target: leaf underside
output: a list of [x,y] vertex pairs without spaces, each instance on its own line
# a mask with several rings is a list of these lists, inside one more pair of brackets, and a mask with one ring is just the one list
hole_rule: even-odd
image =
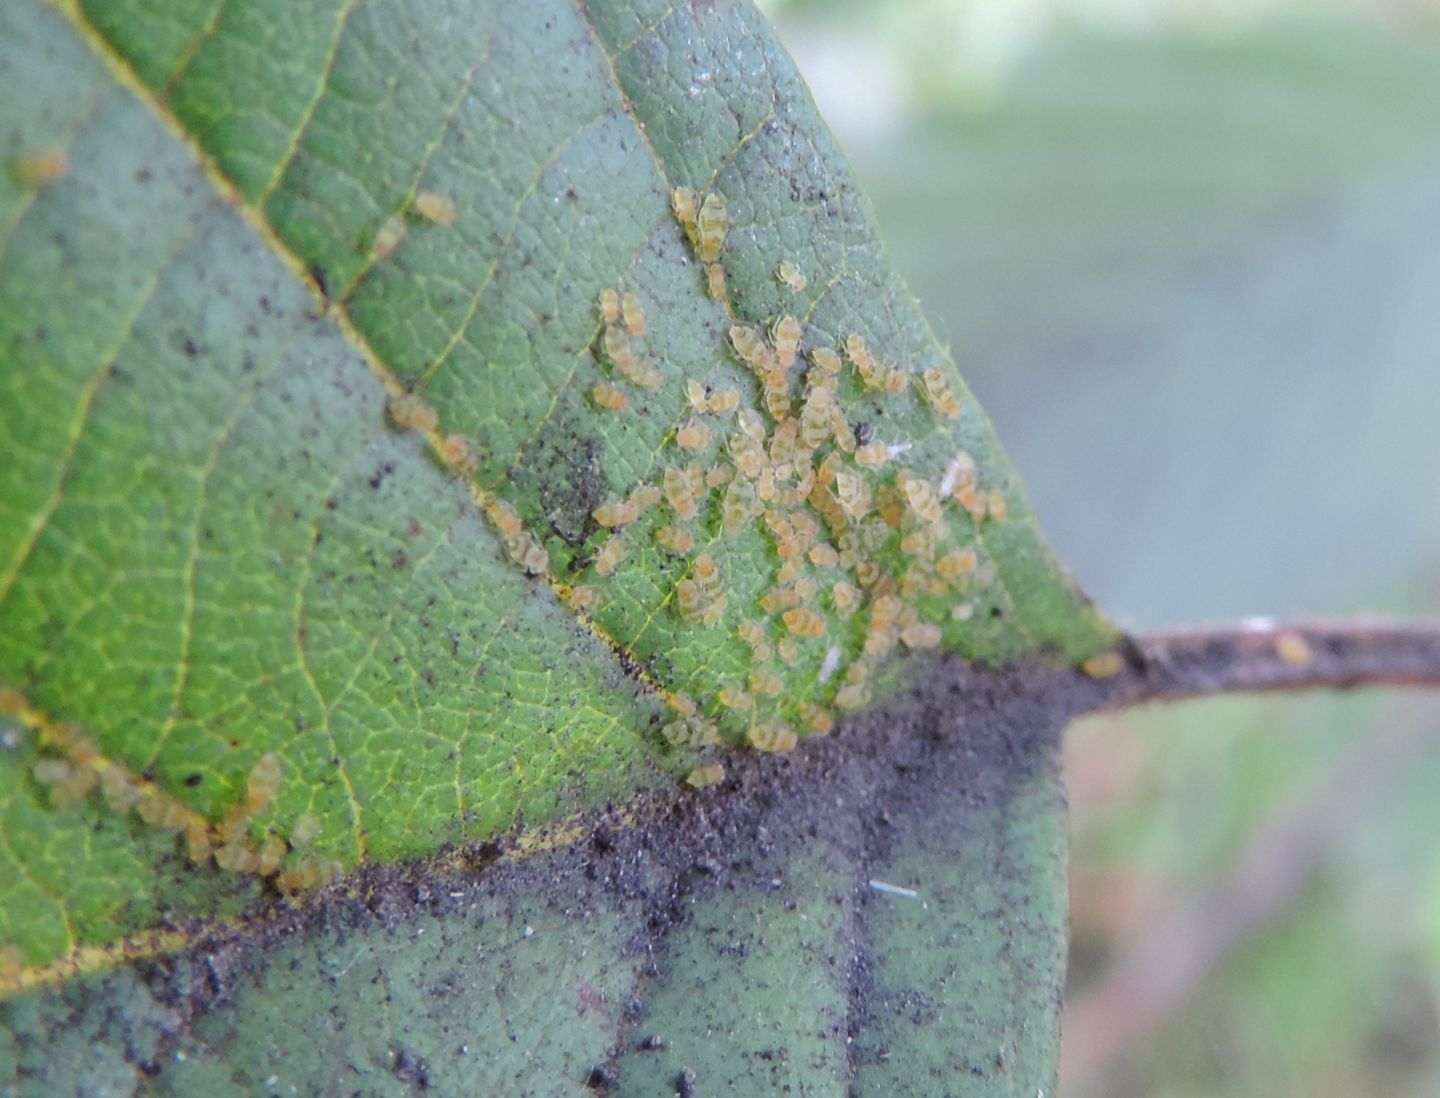
[[[24,0],[0,13],[0,598],[0,931],[5,983],[111,968],[135,940],[186,942],[190,919],[250,912],[277,880],[298,885],[542,825],[710,773],[728,745],[783,746],[932,663],[900,652],[933,642],[972,661],[1082,660],[1114,637],[1047,552],[992,430],[886,263],[853,180],[788,60],[749,5],[533,2],[251,4]],[[1015,793],[1041,838],[1019,881],[986,915],[1035,899],[1044,993],[1035,1025],[1054,1027],[1060,807],[1043,758],[1039,793]],[[995,821],[956,802],[944,873],[996,890]],[[703,267],[706,240],[671,211],[677,186],[726,200],[722,293]],[[796,851],[791,876],[815,899],[857,892],[851,846]],[[815,351],[844,352],[825,439],[785,436],[825,381]],[[620,533],[600,525],[595,510],[653,488],[661,500]],[[787,314],[802,331],[783,411],[770,398]],[[844,938],[832,912],[778,951],[793,961]],[[740,410],[695,412],[686,381],[739,396]],[[908,929],[875,929],[916,965],[941,964]],[[630,294],[646,315],[607,322],[596,305],[607,288]],[[758,335],[769,372],[736,352],[735,324]],[[850,992],[839,981],[807,1008],[838,1019]],[[740,460],[746,424],[759,424],[761,475]],[[728,479],[755,494],[727,528]],[[706,922],[695,921],[685,956],[704,965]],[[689,535],[694,549],[665,548],[662,525]],[[39,1022],[27,1050],[52,1048],[51,1023]],[[694,420],[710,437],[684,448],[678,430]],[[624,393],[624,409],[597,404],[597,385]],[[851,452],[871,442],[890,448],[871,466]],[[854,584],[858,613],[847,615],[836,584]],[[658,380],[637,384],[628,353]],[[245,1041],[213,1036],[230,1058]]]

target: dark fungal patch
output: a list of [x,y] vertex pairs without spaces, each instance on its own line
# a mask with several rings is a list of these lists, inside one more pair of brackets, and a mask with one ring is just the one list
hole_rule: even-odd
[[567,402],[562,402],[555,415],[525,447],[512,471],[513,486],[517,495],[533,494],[539,498],[547,527],[573,550],[579,550],[597,527],[591,512],[605,500],[605,486],[599,464],[600,445],[591,435],[594,424],[594,414],[574,415]]

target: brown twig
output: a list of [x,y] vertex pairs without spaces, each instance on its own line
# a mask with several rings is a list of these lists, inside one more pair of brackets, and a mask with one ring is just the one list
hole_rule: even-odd
[[1094,710],[1112,710],[1146,703],[1225,693],[1393,685],[1440,688],[1440,622],[1398,622],[1376,616],[1340,622],[1279,623],[1268,619],[1253,619],[1235,626],[1151,634],[1127,639],[1118,665],[1110,676],[1100,679]]

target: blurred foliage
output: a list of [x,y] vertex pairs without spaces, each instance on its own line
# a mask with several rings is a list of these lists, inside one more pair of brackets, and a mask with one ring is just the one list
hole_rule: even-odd
[[[1433,417],[1440,400],[1434,306],[1440,287],[1440,44],[1429,5],[1136,3],[772,4],[782,33],[857,165],[894,258],[997,422],[1056,545],[1088,589],[1132,627],[1151,628],[1258,613],[1434,612],[1440,605],[1440,505]],[[1436,1038],[1440,968],[1440,857],[1436,857],[1439,707],[1433,699],[1371,693],[1345,697],[1226,699],[1089,721],[1070,732],[1074,925],[1071,1002],[1076,1008],[1136,942],[1215,890],[1290,823],[1309,866],[1278,899],[1278,915],[1236,925],[1237,946],[1123,1054],[1067,1089],[1073,1095],[1435,1094],[1440,1077]]]

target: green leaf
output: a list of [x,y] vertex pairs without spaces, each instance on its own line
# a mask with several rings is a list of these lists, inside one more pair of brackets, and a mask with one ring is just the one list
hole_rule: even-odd
[[[9,983],[52,982],[188,943],[282,890],[499,836],[519,851],[574,843],[567,817],[648,795],[685,804],[678,779],[733,758],[726,745],[780,746],[932,670],[929,631],[966,660],[1074,662],[1113,642],[1113,632],[1053,562],[986,420],[887,265],[851,176],[788,61],[749,4],[500,3],[258,5],[23,1],[0,11],[0,446],[0,732],[0,933]],[[982,1032],[1021,1032],[1026,1078],[1049,1074],[1059,965],[1058,804],[1043,736],[1011,763],[1044,776],[1039,793],[1009,790],[989,808],[920,811],[913,833],[875,864],[913,874],[943,838],[947,869],[932,870],[953,930],[876,922],[881,987],[919,986],[933,1002],[986,990],[1008,948],[987,941],[961,980],[935,950],[954,932],[1011,934],[996,912],[1035,902],[1035,998],[996,985],[974,1008]],[[803,325],[802,364],[789,371],[791,422],[824,383],[816,350],[846,351],[826,436],[789,459],[780,410],[736,352],[732,324],[767,332],[789,313]],[[722,485],[700,487],[693,519],[667,466],[748,478],[736,411],[692,414],[686,381],[737,393],[762,433],[775,480],[726,532]],[[720,296],[671,205],[676,186],[725,199],[729,217]],[[803,896],[860,887],[842,849],[792,869]],[[620,536],[602,527],[594,511],[649,486],[663,498]],[[604,322],[597,304],[607,288],[633,295],[648,316],[644,334]],[[690,935],[764,911],[764,891],[699,910]],[[807,933],[767,944],[780,963],[797,963],[837,928],[819,917]],[[18,1045],[22,1065],[64,1053],[40,1021]],[[806,472],[840,467],[856,490],[807,495]],[[849,994],[840,977],[797,1008],[832,1017]],[[683,526],[698,545],[689,554],[660,547],[656,532]],[[831,592],[842,579],[864,592],[853,618]],[[711,438],[683,450],[676,431],[695,417]],[[887,444],[879,465],[855,465],[850,446]],[[623,342],[659,387],[625,378]],[[625,391],[625,409],[597,407],[595,385]],[[964,1024],[942,1009],[933,1032],[962,1041]],[[120,975],[93,978],[128,1001],[141,994]],[[910,1039],[880,1028],[858,1056]],[[528,902],[549,910],[555,895],[541,875]],[[578,946],[610,957],[618,936]],[[629,554],[604,568],[622,535]]]

